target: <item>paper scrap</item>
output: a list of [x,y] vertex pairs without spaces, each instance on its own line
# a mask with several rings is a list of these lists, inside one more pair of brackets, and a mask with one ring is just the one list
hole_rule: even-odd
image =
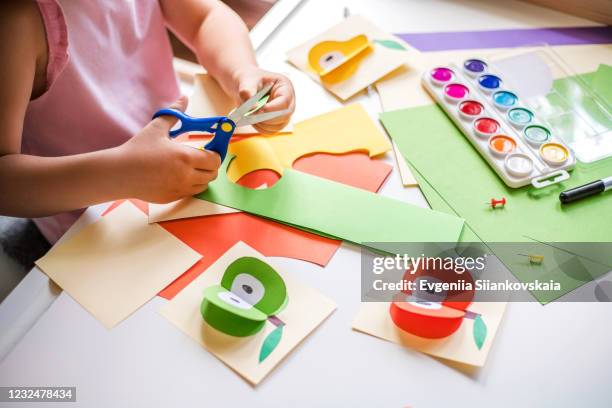
[[224,272],[232,262],[241,257],[254,257],[272,266],[275,264],[244,243],[239,242],[222,256],[202,274],[159,311],[161,315],[243,377],[253,385],[259,384],[291,351],[335,310],[335,303],[316,290],[297,282],[281,268],[274,267],[285,283],[288,301],[285,309],[279,312],[277,316],[284,324],[282,331],[282,338],[272,352],[260,362],[262,346],[268,336],[278,328],[268,321],[262,330],[252,336],[244,337],[236,337],[221,332],[212,327],[204,321],[200,312],[204,289],[220,283]]
[[221,167],[218,178],[210,184],[208,190],[195,197],[224,205],[305,229],[358,244],[382,242],[456,242],[464,225],[462,219],[422,208],[386,197],[288,169],[276,184],[266,190],[253,190],[234,184],[228,180],[225,170],[233,158],[230,156]]
[[[86,309],[107,328],[112,328],[126,318],[199,260],[202,256],[157,224],[148,224],[146,215],[130,202],[126,201],[94,223],[86,227],[69,240],[53,247],[44,257],[36,261],[36,265]],[[162,255],[164,262],[159,262]]]
[[[240,101],[235,101],[225,93],[216,80],[211,76],[207,74],[199,74],[195,76],[194,88],[194,92],[190,98],[187,110],[188,114],[194,117],[226,116],[236,107],[240,104]],[[252,125],[245,126],[237,127],[234,133],[237,135],[244,134],[260,134]],[[290,123],[283,129],[279,133],[292,131],[292,123]]]
[[229,167],[228,174],[229,179],[234,182],[250,172],[261,169],[269,169],[283,175],[283,170],[291,167],[298,158],[315,153],[333,153],[337,154],[358,151],[368,152],[370,157],[380,155],[391,149],[388,139],[376,126],[367,113],[360,104],[354,104],[315,117],[295,124],[293,134],[266,137],[260,136],[250,137],[230,145],[229,152],[236,156]]

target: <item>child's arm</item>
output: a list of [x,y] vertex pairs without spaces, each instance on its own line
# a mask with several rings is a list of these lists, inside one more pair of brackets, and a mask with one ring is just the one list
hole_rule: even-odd
[[[245,23],[229,7],[217,0],[160,0],[168,26],[196,53],[199,61],[219,82],[225,91],[237,101],[246,100],[265,84],[272,82],[277,82],[272,90],[270,100],[260,112],[275,111],[290,108],[292,112],[295,104],[294,90],[288,78],[282,75],[265,71],[258,67]],[[290,115],[256,125],[261,132],[273,132],[282,129],[288,122]]]
[[[0,214],[25,217],[45,216],[120,198],[132,197],[154,202],[167,202],[202,191],[216,175],[220,162],[218,154],[198,150],[170,141],[167,136],[173,122],[168,118],[156,118],[124,145],[108,150],[62,157],[39,157],[20,154],[24,117],[29,101],[44,92],[47,56],[46,40],[43,23],[34,2],[9,2],[0,5],[0,122]],[[181,99],[174,107],[184,109],[187,100]]]

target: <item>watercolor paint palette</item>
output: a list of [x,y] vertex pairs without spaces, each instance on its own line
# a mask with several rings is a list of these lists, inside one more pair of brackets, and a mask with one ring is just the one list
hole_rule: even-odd
[[555,134],[555,130],[523,101],[518,93],[506,85],[503,76],[487,61],[474,58],[459,64],[452,63],[446,66],[435,67],[424,73],[422,80],[424,86],[460,129],[465,136],[486,160],[499,176],[508,186],[516,188],[531,184],[538,189],[568,179],[570,170],[575,166],[576,159],[571,149]]

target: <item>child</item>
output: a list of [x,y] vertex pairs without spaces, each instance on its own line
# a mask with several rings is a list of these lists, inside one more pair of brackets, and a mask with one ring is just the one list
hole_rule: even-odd
[[[124,0],[102,1],[40,0],[36,1],[10,1],[0,5],[0,107],[0,214],[22,217],[45,217],[34,220],[50,243],[55,242],[79,215],[79,211],[70,211],[98,203],[129,197],[162,204],[203,191],[216,176],[221,161],[216,153],[186,147],[168,139],[168,132],[174,121],[164,116],[150,121],[151,116],[157,109],[170,106],[184,111],[187,99],[180,96],[172,66],[172,55],[166,31],[166,26],[194,51],[199,61],[238,104],[252,95],[266,83],[275,82],[271,97],[262,112],[294,108],[294,92],[290,81],[284,76],[262,70],[257,65],[246,27],[236,14],[218,0]],[[285,116],[258,125],[259,131],[274,132],[284,127],[289,118]]]

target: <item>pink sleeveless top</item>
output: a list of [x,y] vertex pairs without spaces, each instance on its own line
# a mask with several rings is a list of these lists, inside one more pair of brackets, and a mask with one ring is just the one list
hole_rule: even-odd
[[[29,103],[25,118],[21,153],[42,156],[64,156],[114,147],[123,143],[150,121],[152,114],[158,109],[166,106],[178,98],[179,91],[172,65],[172,54],[161,11],[157,0],[111,0],[105,1],[37,0],[45,26],[48,48],[47,84],[45,93]],[[83,209],[34,220],[45,237],[53,244],[76,219]]]

